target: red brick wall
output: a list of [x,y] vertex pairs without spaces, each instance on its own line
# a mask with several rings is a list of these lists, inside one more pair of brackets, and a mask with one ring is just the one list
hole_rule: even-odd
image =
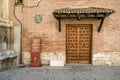
[[[40,37],[42,40],[42,45],[41,43],[42,48],[41,48],[43,52],[48,52],[61,51],[65,51],[65,36],[64,31],[63,29],[61,33],[58,32],[57,26],[58,28],[58,23],[56,19],[54,18],[52,13],[54,10],[55,9],[59,8],[72,7],[76,8],[83,7],[101,7],[110,8],[115,10],[115,13],[106,18],[101,31],[100,33],[97,33],[97,30],[99,22],[94,20],[93,38],[93,52],[105,52],[120,51],[119,47],[120,45],[120,36],[119,38],[120,32],[120,20],[119,16],[120,12],[120,1],[118,0],[107,0],[109,1],[101,0],[41,0],[39,7],[31,8],[23,8],[23,12],[21,5],[17,5],[16,8],[16,14],[23,24],[23,46],[24,52],[29,52],[30,50],[30,41],[31,37]],[[10,6],[10,19],[13,23],[13,25],[19,25],[19,24],[15,19],[13,15],[13,3],[11,3]],[[41,14],[43,18],[42,22],[38,24],[34,22],[34,16],[37,14]],[[27,6],[33,6],[37,4],[36,0],[24,0],[24,5]],[[14,2],[14,0],[11,0],[11,2]]]

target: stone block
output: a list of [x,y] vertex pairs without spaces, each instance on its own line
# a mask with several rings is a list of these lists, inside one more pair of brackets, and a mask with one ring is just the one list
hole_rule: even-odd
[[41,60],[41,64],[50,64],[50,60]]
[[95,57],[94,56],[93,61],[98,59]]
[[[119,59],[120,52],[105,52],[107,53],[103,52],[97,52],[99,53],[94,53],[93,56],[93,64],[96,65],[106,65],[115,66],[119,66],[120,64],[120,57]],[[113,56],[113,54],[114,54],[114,55]],[[96,60],[96,58],[97,58],[97,59]]]
[[50,66],[64,66],[65,62],[64,60],[50,60]]
[[30,60],[31,56],[30,57],[30,52],[24,52],[23,55],[23,63],[26,64],[30,64]]
[[112,65],[112,62],[110,61],[106,61],[106,65]]
[[65,52],[42,52],[41,55],[41,60],[42,64],[46,63],[44,64],[50,64],[50,60],[65,60]]
[[59,52],[57,53],[58,55],[57,59],[60,60],[65,60],[66,56],[65,58],[65,53],[63,52]]
[[108,61],[109,59],[109,57],[104,57],[103,59],[104,61]]

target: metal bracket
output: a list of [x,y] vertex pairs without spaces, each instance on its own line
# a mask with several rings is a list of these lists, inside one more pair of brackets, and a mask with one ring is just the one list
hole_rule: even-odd
[[61,32],[61,18],[58,18],[59,24],[59,30],[57,31]]
[[[106,16],[105,15],[104,13],[102,16],[98,16],[96,17],[96,14],[94,14],[95,16],[90,18],[97,18],[98,20],[102,20],[100,21],[100,24],[99,26],[97,32],[100,32],[101,29],[103,24],[103,23]],[[55,17],[58,21],[59,22],[58,31],[61,32],[61,19],[65,17],[68,17],[68,16],[64,16],[62,17],[60,16],[60,14],[59,15],[56,15],[54,14]],[[77,17],[78,20],[80,20],[81,19],[81,16],[79,15],[76,16],[76,17],[74,17],[75,18]],[[82,16],[82,17],[86,17],[86,16]],[[87,17],[88,17],[88,16]]]
[[98,30],[99,33],[101,29],[105,18],[104,16],[101,20]]

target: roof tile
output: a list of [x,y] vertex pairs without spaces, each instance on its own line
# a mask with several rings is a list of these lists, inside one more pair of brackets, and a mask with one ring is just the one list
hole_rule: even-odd
[[53,13],[113,13],[116,12],[112,9],[102,8],[91,7],[87,7],[89,8],[67,8],[55,9]]

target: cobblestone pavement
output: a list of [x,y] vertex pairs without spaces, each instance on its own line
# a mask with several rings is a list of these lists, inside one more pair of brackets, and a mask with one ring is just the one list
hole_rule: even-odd
[[85,65],[74,65],[76,66],[70,65],[68,65],[64,67],[55,67],[45,66],[37,68],[36,67],[32,67],[18,68],[10,69],[12,70],[2,71],[0,73],[0,80],[120,80],[120,67],[115,67],[105,66],[101,66]]

